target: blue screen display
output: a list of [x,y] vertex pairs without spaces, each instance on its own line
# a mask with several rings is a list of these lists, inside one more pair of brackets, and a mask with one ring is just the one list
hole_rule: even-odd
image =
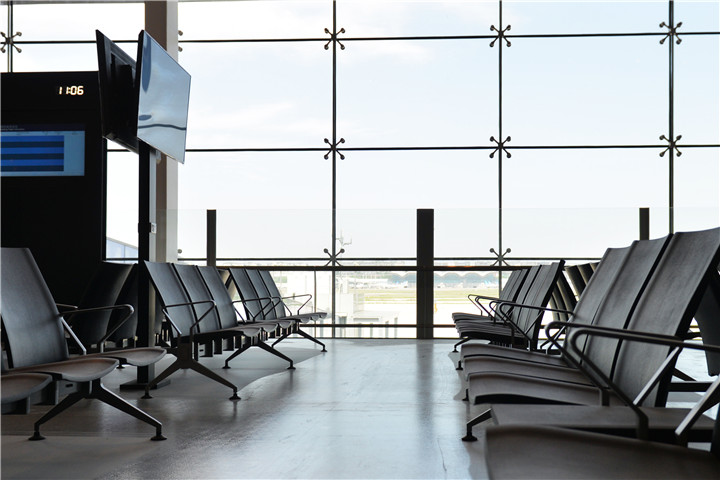
[[85,164],[85,131],[83,125],[67,124],[56,125],[3,125],[0,134],[0,172],[2,176],[84,176]]

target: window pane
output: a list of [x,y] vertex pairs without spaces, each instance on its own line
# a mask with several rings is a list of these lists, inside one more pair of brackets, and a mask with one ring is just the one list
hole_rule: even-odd
[[570,1],[566,0],[547,2],[543,1],[507,0],[503,3],[503,22],[512,26],[510,34],[547,34],[659,32],[658,24],[668,20],[668,10],[667,1]]
[[[435,209],[435,228],[434,245],[436,257],[486,257],[490,255],[489,249],[497,246],[498,238],[498,211],[496,206],[492,208],[476,208]],[[490,203],[497,205],[497,175],[482,175],[483,181],[476,180],[470,188]],[[458,265],[466,263],[465,261],[453,261],[452,265]]]
[[32,41],[45,40],[90,40],[95,41],[95,29],[101,30],[105,35],[114,40],[136,40],[140,31],[144,28],[144,6],[142,2],[126,3],[104,3],[95,3],[69,4],[63,3],[54,4],[50,3],[23,5],[14,5],[14,24],[16,29],[22,32],[22,40]]
[[[0,31],[7,35],[14,33],[15,32],[9,32],[8,17],[8,5],[0,5]],[[7,47],[5,53],[0,53],[0,72],[8,72],[8,51]]]
[[[13,71],[19,72],[64,71],[98,71],[97,53],[95,43],[92,44],[68,45],[58,44],[48,45],[44,44],[22,45],[22,53],[15,53],[13,58],[14,64]],[[137,53],[133,51],[132,56],[134,59]],[[137,48],[133,45],[134,51]]]
[[505,51],[503,81],[504,131],[513,138],[509,145],[591,145],[656,144],[661,134],[666,133],[668,121],[668,103],[667,48],[659,45],[656,37],[635,37],[631,38],[518,39]]
[[[414,324],[416,320],[416,287],[413,272],[402,271],[394,272],[341,272],[336,275],[336,309],[337,323],[346,327],[336,329],[336,337],[384,338],[414,338],[416,333],[415,329],[407,328],[391,328],[398,324]],[[351,325],[365,325],[359,328]]]
[[720,200],[719,196],[720,188],[720,148],[694,148],[685,150],[681,157],[675,158],[675,231],[697,230],[715,227],[720,223]]
[[338,135],[346,139],[348,146],[448,146],[487,145],[489,137],[497,130],[497,53],[487,46],[486,40],[462,40],[458,41],[426,42],[418,41],[354,42],[338,54]]
[[[128,152],[109,152],[107,167],[107,219],[106,236],[114,241],[136,246],[138,242],[138,208],[139,191],[138,168],[138,155]],[[109,147],[114,147],[110,142]]]
[[279,44],[239,44],[185,45],[180,55],[180,63],[192,76],[192,80],[187,144],[189,148],[233,148],[324,147],[323,138],[331,136],[331,57],[319,43],[283,43]]
[[219,257],[321,257],[330,237],[330,202],[329,163],[316,153],[236,153],[210,154],[188,152],[185,164],[179,167],[179,245],[185,257],[204,257],[206,250],[205,221],[207,209],[216,209],[218,213],[218,242],[217,249]]
[[332,28],[332,3],[326,0],[304,1],[254,1],[180,2],[178,12],[179,28],[183,33],[182,40],[207,39],[294,38],[324,38],[324,27]]
[[459,256],[472,252],[476,255],[488,246],[489,238],[494,238],[495,229],[491,227],[481,232],[472,227],[469,233],[478,233],[478,237],[465,239],[454,237],[454,229],[464,224],[457,211],[461,209],[481,222],[489,215],[482,209],[491,209],[497,205],[497,186],[494,160],[488,160],[486,151],[413,151],[409,152],[348,152],[345,160],[338,161],[337,185],[338,193],[338,235],[353,243],[345,247],[347,257],[414,257],[416,253],[416,209],[421,208],[435,208],[440,212],[436,214],[436,256]]
[[674,4],[675,6],[675,21],[683,24],[679,30],[682,39],[687,38],[682,36],[683,31],[687,32],[691,31],[696,32],[711,31],[716,32],[720,31],[720,4],[714,1],[698,0],[675,0]]
[[432,36],[451,35],[490,35],[489,26],[498,20],[498,2],[452,0],[448,1],[360,0],[339,0],[337,6],[338,28],[344,28],[346,32],[342,37]]
[[682,37],[681,45],[675,45],[675,78],[674,85],[675,107],[675,135],[682,134],[681,144],[720,144],[720,100],[718,84],[720,86],[720,35]]
[[[497,297],[499,293],[498,286],[498,272],[490,270],[482,270],[467,272],[439,272],[434,275],[434,325],[453,325],[452,314],[456,312],[464,312],[476,314],[482,313],[477,306],[469,301],[468,295],[481,295],[487,297]],[[435,338],[458,338],[458,331],[453,327],[448,328],[435,328]],[[503,285],[507,282],[509,272],[503,272]],[[487,305],[490,301],[482,301]]]
[[[520,151],[504,162],[503,248],[511,247],[513,256],[528,257],[600,257],[608,246],[625,246],[638,237],[638,209],[644,207],[668,209],[668,168],[667,157],[661,158],[655,150],[611,149],[607,150],[547,151]],[[666,235],[668,221],[651,213],[651,235]]]

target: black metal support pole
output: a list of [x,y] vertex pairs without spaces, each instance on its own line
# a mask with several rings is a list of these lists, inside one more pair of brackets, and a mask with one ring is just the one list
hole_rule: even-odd
[[645,207],[641,207],[639,210],[639,240],[648,240],[650,235],[650,212],[649,208]]
[[[139,197],[138,228],[138,279],[138,322],[137,333],[139,346],[155,346],[155,298],[147,270],[142,263],[146,260],[154,262],[156,254],[155,246],[156,212],[155,198],[157,151],[140,140],[139,145]],[[150,366],[137,368],[137,383],[142,386],[155,378],[154,365]]]
[[[674,128],[674,52],[675,38],[671,34],[668,39],[669,49],[669,139],[671,146],[668,157],[669,179],[669,210],[668,214],[669,220],[669,233],[674,233],[674,161],[677,149],[672,146],[676,138]],[[675,29],[674,10],[674,0],[669,0],[669,29]]]
[[[337,180],[337,153],[336,149],[337,143],[337,40],[336,36],[337,32],[337,9],[336,1],[333,1],[332,52],[332,138],[331,151],[332,173],[332,188],[331,235],[332,238],[330,252],[332,261],[331,266],[336,266],[337,247],[336,244],[337,234],[336,230],[337,210],[337,194],[336,190]],[[334,325],[336,319],[336,272],[334,269],[331,273],[331,317]],[[334,326],[332,328],[332,338],[336,337],[336,330]]]
[[208,266],[217,266],[217,210],[207,210],[206,231],[206,256],[207,260],[206,261]]
[[433,307],[434,303],[434,209],[417,209],[417,265],[418,269],[417,276],[416,312],[417,318],[417,339],[432,339],[434,335],[433,330],[434,319],[433,317],[434,311]]

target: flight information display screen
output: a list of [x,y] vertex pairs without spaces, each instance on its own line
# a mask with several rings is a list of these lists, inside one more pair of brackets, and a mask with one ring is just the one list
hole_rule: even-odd
[[15,124],[3,124],[0,130],[0,175],[5,176],[83,176],[85,172],[85,129],[83,125],[76,124],[29,125]]

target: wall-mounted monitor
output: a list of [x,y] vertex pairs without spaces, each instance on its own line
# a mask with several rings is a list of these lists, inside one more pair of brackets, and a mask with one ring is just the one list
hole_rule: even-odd
[[184,164],[191,75],[186,71],[146,32],[142,31],[139,36],[138,44],[136,84],[138,90],[137,137],[158,150]]
[[85,174],[85,126],[78,124],[3,124],[0,131],[0,142],[2,146],[0,153],[0,173],[3,177],[8,176],[81,176]]
[[117,143],[134,152],[138,152],[138,147],[136,131],[137,127],[137,91],[135,83],[136,73],[136,63],[134,59],[98,30],[96,30],[96,38],[100,95],[102,133],[104,137]]

